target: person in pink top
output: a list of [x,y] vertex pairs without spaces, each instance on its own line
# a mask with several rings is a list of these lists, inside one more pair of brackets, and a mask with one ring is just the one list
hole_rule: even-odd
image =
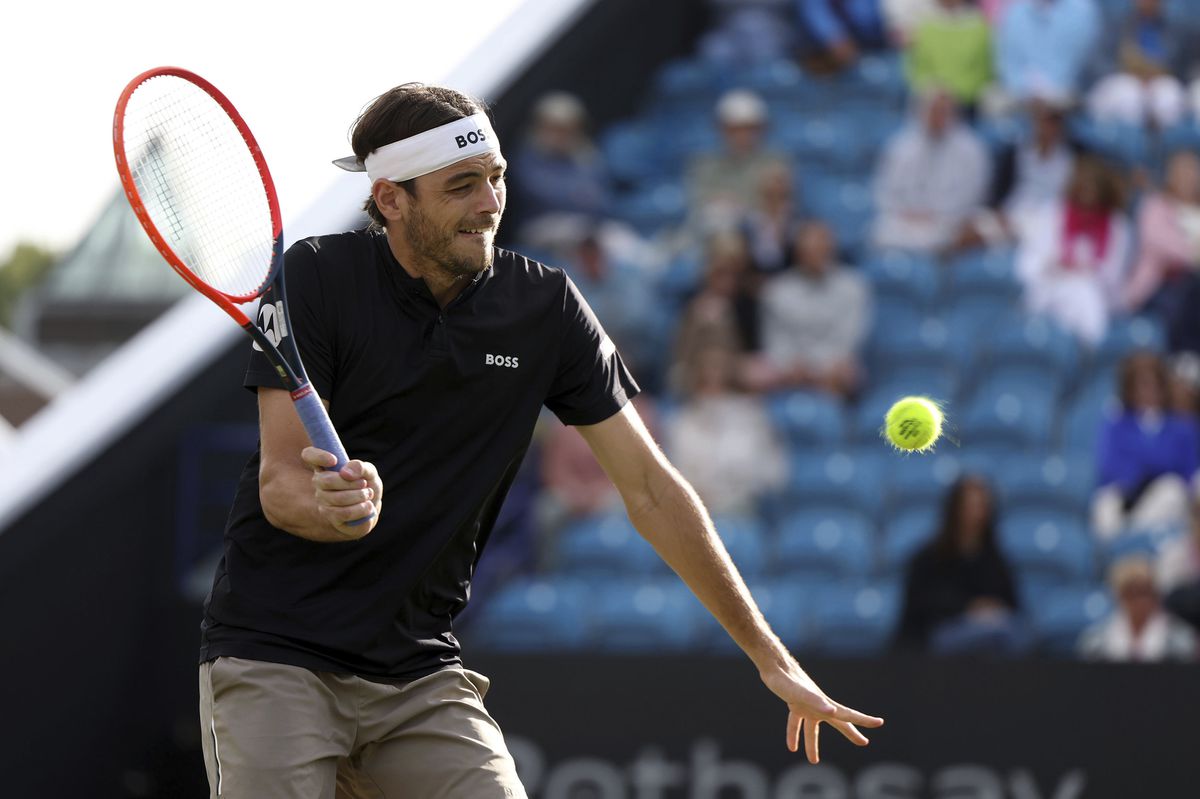
[[1169,159],[1163,189],[1144,200],[1139,213],[1138,228],[1140,247],[1136,264],[1123,292],[1123,305],[1131,312],[1149,311],[1159,313],[1170,326],[1177,315],[1186,312],[1182,299],[1188,295],[1187,284],[1200,281],[1200,157],[1190,151],[1179,151]]

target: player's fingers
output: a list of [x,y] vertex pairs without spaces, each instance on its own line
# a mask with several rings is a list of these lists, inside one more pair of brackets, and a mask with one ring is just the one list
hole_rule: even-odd
[[374,498],[374,491],[368,487],[360,489],[329,491],[320,491],[317,498],[319,503],[333,507],[347,507],[364,503],[371,503]]
[[[320,509],[321,514],[335,526],[340,526],[369,516],[374,513],[374,507],[369,501],[347,506],[325,506]],[[361,529],[355,528],[344,529],[341,531],[355,537],[365,534],[368,529],[365,525]]]
[[842,734],[846,738],[856,745],[861,746],[866,746],[870,741],[854,725],[848,722],[838,721],[833,721],[829,723]]
[[804,730],[805,748],[808,761],[813,764],[819,763],[819,731],[821,722],[808,717],[805,721]]
[[368,487],[368,482],[362,479],[347,480],[338,472],[322,470],[314,471],[313,478],[313,484],[319,491],[331,492],[363,489]]
[[880,717],[871,716],[837,703],[835,703],[835,710],[832,716],[836,720],[849,722],[866,727],[878,727],[884,725],[884,719]]
[[304,448],[301,452],[301,458],[303,462],[311,468],[324,470],[335,465],[337,461],[336,456],[329,452],[315,447],[310,446]]
[[799,739],[801,728],[801,717],[793,711],[789,711],[787,723],[786,740],[786,744],[789,751],[794,752],[798,751],[799,745]]

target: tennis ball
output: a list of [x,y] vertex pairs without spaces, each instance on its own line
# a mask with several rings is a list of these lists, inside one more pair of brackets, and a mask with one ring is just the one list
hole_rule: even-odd
[[941,434],[943,415],[937,404],[929,398],[917,396],[907,396],[897,401],[888,410],[885,419],[885,432],[888,439],[896,448],[907,451],[924,452],[931,448]]

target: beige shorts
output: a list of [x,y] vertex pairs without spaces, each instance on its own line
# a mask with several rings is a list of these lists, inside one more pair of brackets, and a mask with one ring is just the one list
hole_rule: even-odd
[[355,677],[266,662],[223,657],[200,666],[200,713],[205,764],[212,797],[236,799],[469,799],[522,799],[526,796],[500,730],[482,703],[490,682],[480,674],[454,666],[405,684],[382,684]]

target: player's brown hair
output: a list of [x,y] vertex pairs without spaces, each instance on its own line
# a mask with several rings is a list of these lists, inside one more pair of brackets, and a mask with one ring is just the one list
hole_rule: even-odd
[[[351,147],[361,163],[374,150],[399,140],[410,137],[474,114],[489,111],[483,101],[449,88],[412,82],[397,86],[376,98],[356,120],[351,131]],[[362,206],[374,225],[382,227],[387,222],[370,195]],[[415,178],[398,184],[412,196],[416,197]]]

